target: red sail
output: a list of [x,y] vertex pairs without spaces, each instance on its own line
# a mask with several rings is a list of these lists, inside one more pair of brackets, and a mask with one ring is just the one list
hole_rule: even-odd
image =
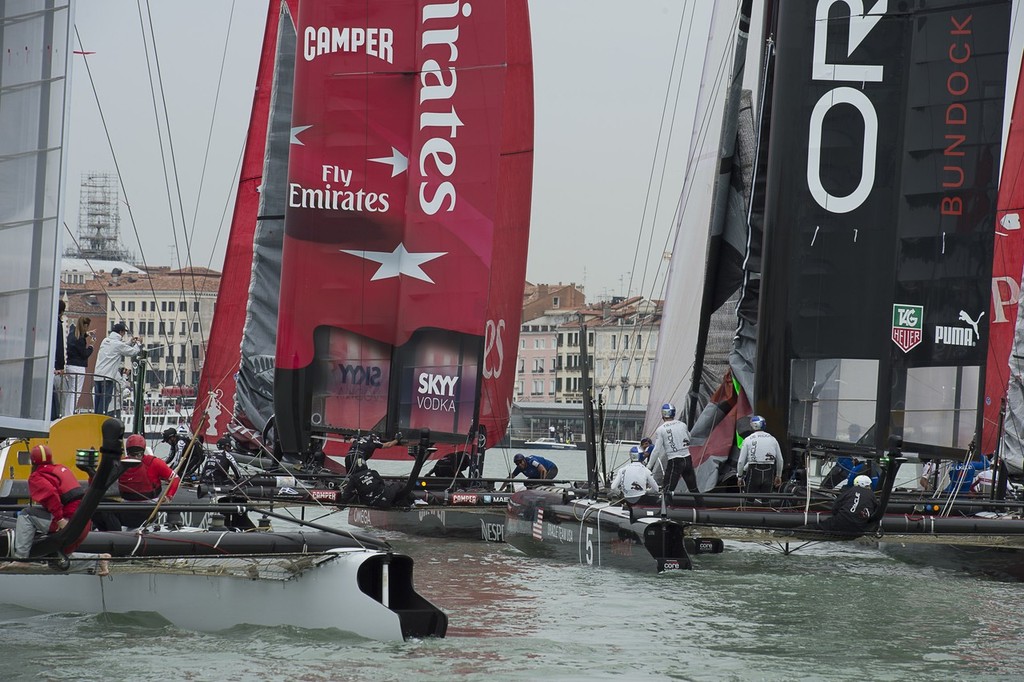
[[[193,416],[192,431],[201,430],[208,442],[225,433],[234,408],[235,375],[239,366],[239,348],[245,316],[253,254],[253,237],[257,219],[264,160],[281,2],[269,2],[252,107],[243,156],[232,221],[215,311],[198,390],[198,408]],[[287,0],[293,6],[299,0]]]
[[1024,159],[1024,79],[1018,73],[1012,114],[1004,152],[999,189],[995,234],[988,353],[986,371],[983,430],[981,443],[982,453],[993,453],[999,440],[1000,409],[1008,387],[1010,370],[1009,362],[1018,314],[1021,275],[1024,264],[1024,236],[1021,229],[1020,213],[1024,208],[1024,179],[1019,172]]
[[290,156],[275,378],[275,403],[278,434],[286,453],[303,450],[313,429],[407,431],[428,428],[442,441],[463,440],[480,419],[492,443],[505,432],[513,383],[527,245],[532,177],[532,71],[527,0],[479,3],[408,0],[383,3],[354,3],[334,0],[300,6],[293,114],[297,139]]

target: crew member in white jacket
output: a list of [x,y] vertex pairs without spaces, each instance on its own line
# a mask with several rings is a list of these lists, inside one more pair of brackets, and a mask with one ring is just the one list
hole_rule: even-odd
[[653,475],[644,463],[645,453],[636,446],[630,449],[630,461],[616,472],[611,485],[611,492],[620,492],[625,500],[630,504],[635,504],[646,494],[650,493],[656,495],[661,491]]
[[695,504],[702,504],[689,448],[690,435],[686,424],[676,419],[676,407],[670,403],[665,403],[662,407],[663,422],[656,431],[653,438],[654,446],[650,459],[649,468],[656,471],[659,466],[664,466],[664,484],[669,494],[674,492],[680,478],[684,479],[688,490],[696,496]]

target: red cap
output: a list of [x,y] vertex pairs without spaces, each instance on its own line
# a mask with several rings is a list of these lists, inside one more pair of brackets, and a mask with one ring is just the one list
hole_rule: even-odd
[[126,441],[126,450],[131,450],[136,449],[145,450],[147,444],[145,438],[140,434],[131,434]]

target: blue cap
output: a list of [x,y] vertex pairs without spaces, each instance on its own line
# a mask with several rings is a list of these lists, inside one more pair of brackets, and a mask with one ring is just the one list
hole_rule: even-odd
[[641,462],[641,463],[645,460],[646,456],[646,452],[637,446],[633,446],[630,450],[630,461]]
[[517,463],[526,459],[524,455],[522,453],[518,453],[514,456],[513,460]]

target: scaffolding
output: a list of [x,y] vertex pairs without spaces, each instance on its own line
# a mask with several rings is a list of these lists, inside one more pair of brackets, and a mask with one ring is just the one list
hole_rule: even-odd
[[98,260],[134,262],[134,253],[123,247],[120,240],[120,220],[119,209],[120,195],[117,174],[90,171],[82,174],[79,207],[78,238],[77,248],[72,246],[65,252],[65,256]]

